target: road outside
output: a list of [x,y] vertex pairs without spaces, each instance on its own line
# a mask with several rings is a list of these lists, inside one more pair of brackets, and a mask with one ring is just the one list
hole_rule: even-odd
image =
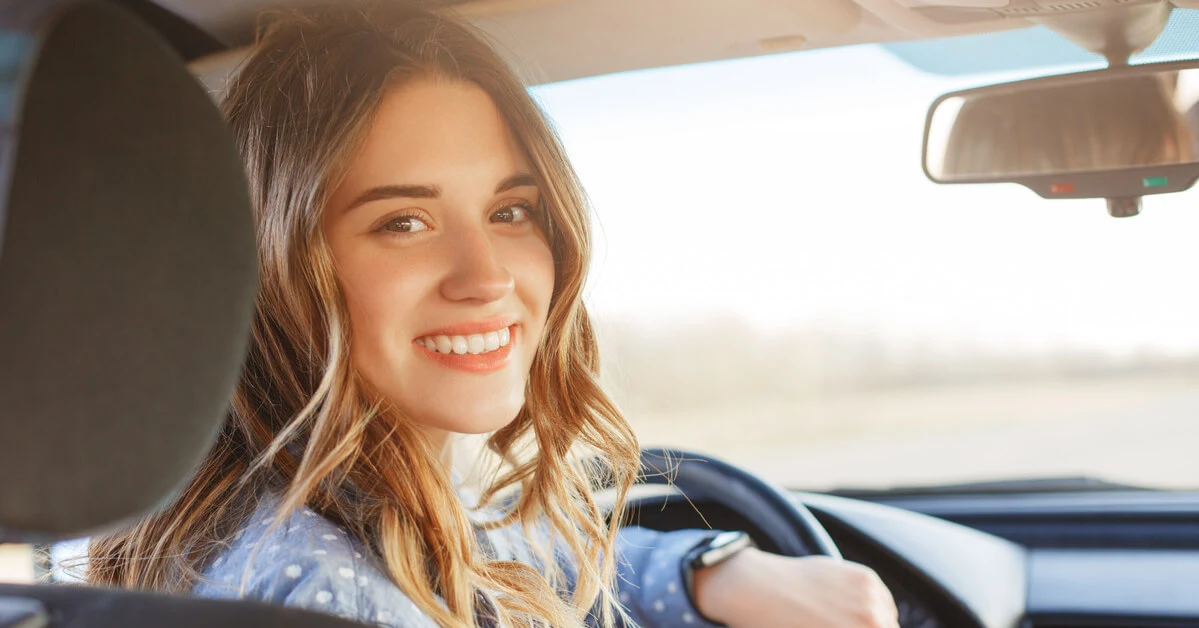
[[938,387],[872,393],[805,403],[703,412],[642,414],[630,417],[644,444],[672,446],[711,453],[788,487],[811,489],[902,486],[1035,477],[1091,475],[1108,480],[1162,488],[1199,488],[1199,378],[1185,376],[1144,376],[1047,382]]

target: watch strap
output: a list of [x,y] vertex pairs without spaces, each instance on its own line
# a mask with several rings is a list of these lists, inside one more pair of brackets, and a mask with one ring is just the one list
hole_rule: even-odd
[[[743,550],[756,545],[748,534],[742,531],[729,531],[711,534],[684,555],[681,565],[684,586],[686,594],[693,608],[699,611],[694,585],[694,575],[697,570],[715,566],[727,561]],[[708,623],[718,624],[707,617]]]

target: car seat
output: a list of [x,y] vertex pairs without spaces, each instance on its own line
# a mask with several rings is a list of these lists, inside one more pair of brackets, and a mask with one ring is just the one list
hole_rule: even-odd
[[[0,6],[0,542],[44,543],[102,532],[138,519],[171,497],[205,455],[220,428],[247,346],[256,286],[256,256],[250,203],[240,160],[218,111],[177,54],[133,13],[109,2],[13,0]],[[0,585],[0,628],[175,626],[357,626],[330,616],[258,604],[66,585]]]

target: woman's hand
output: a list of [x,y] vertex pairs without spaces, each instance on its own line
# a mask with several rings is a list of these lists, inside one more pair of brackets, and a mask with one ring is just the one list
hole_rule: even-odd
[[877,574],[865,566],[822,556],[794,558],[770,554],[751,548],[742,551],[724,563],[697,571],[693,577],[697,607],[704,616],[734,628],[781,628],[790,626],[812,628],[898,628],[897,610],[892,596]]

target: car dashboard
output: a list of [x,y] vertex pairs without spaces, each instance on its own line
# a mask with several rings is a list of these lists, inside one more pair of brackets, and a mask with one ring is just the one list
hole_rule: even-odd
[[[1140,547],[1035,543],[1018,543],[976,528],[907,507],[812,493],[793,493],[796,500],[808,507],[832,537],[845,559],[871,566],[894,593],[903,628],[1104,628],[1199,627],[1199,495],[1179,507],[1185,516],[1172,519],[1180,528],[1167,537],[1175,540],[1156,547],[1143,541]],[[686,499],[677,493],[633,498],[629,520],[639,525],[664,530],[688,528],[745,529],[769,552],[771,544],[740,515],[715,503]],[[1064,530],[1086,528],[1064,512],[1056,513]],[[926,503],[916,505],[930,512],[938,509]]]

